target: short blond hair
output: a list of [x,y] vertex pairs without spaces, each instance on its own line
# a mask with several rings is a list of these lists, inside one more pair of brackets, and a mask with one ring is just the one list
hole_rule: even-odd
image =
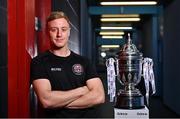
[[51,14],[47,17],[46,22],[47,25],[48,23],[49,22],[56,19],[63,18],[67,21],[70,26],[70,21],[68,17],[64,12],[60,11],[53,11],[55,12],[51,12]]

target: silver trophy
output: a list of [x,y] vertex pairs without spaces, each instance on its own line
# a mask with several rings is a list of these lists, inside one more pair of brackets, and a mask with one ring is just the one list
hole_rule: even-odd
[[[141,81],[141,77],[143,76],[145,84],[146,90],[146,100],[148,104],[149,92],[149,83],[151,83],[153,91],[154,94],[155,92],[155,86],[153,68],[153,63],[152,59],[148,58],[143,58],[142,53],[139,52],[134,44],[133,45],[130,36],[130,34],[128,34],[128,38],[127,42],[121,49],[118,55],[118,57],[114,58],[109,58],[106,62],[107,71],[108,89],[108,93],[110,96],[110,101],[113,102],[115,98],[115,106],[116,108],[127,109],[137,109],[144,108],[145,104],[144,103],[144,97],[139,90],[135,86]],[[120,89],[118,93],[116,95],[116,85],[115,83],[116,77],[124,88]]]

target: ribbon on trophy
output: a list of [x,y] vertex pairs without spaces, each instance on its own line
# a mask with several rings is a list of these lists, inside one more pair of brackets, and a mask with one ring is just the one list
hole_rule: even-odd
[[113,102],[114,100],[114,98],[116,94],[116,86],[115,82],[116,78],[115,71],[115,66],[114,68],[115,63],[114,65],[115,61],[114,58],[110,58],[106,61],[107,73],[107,79],[108,89],[108,93],[110,96],[110,102]]
[[154,75],[153,68],[153,60],[149,58],[144,58],[143,61],[143,75],[145,84],[146,92],[146,100],[148,105],[149,103],[149,83],[150,83],[152,87],[152,92],[153,90],[152,94],[153,94],[156,92],[155,85]]

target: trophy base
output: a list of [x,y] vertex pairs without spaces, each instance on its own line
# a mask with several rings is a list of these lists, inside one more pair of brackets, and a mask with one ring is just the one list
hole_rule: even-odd
[[124,109],[140,109],[145,107],[144,102],[144,97],[141,95],[134,95],[132,96],[122,95],[121,94],[116,97],[116,101],[115,108]]

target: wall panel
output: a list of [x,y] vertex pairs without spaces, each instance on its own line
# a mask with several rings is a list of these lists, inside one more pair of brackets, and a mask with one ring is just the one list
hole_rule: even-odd
[[47,50],[49,47],[49,40],[47,35],[46,34],[46,19],[49,14],[50,14],[51,10],[51,0],[37,0],[35,1],[36,7],[35,5],[36,9],[35,7],[36,11],[36,17],[37,17],[39,22],[39,26],[40,26],[38,31],[36,32],[36,36],[34,37],[36,37],[38,52],[42,52]]
[[163,54],[163,73],[164,71],[163,78],[163,92],[164,90],[163,95],[164,102],[167,106],[178,114],[180,115],[180,80],[179,76],[180,72],[179,68],[180,66],[180,52],[179,54],[180,46],[179,48],[180,40],[180,23],[179,25],[180,18],[180,14],[176,12],[180,10],[179,4],[180,6],[180,2],[179,0],[175,0],[165,9],[164,14],[164,36],[163,47],[164,45]]
[[8,3],[8,117],[29,117],[29,91],[30,69],[30,64],[31,56],[33,56],[35,52],[34,47],[34,33],[35,35],[34,27],[35,7],[35,1],[33,0],[30,1],[26,0],[9,0]]
[[7,117],[7,0],[0,0],[0,17],[1,15],[0,24],[0,118],[4,118]]

